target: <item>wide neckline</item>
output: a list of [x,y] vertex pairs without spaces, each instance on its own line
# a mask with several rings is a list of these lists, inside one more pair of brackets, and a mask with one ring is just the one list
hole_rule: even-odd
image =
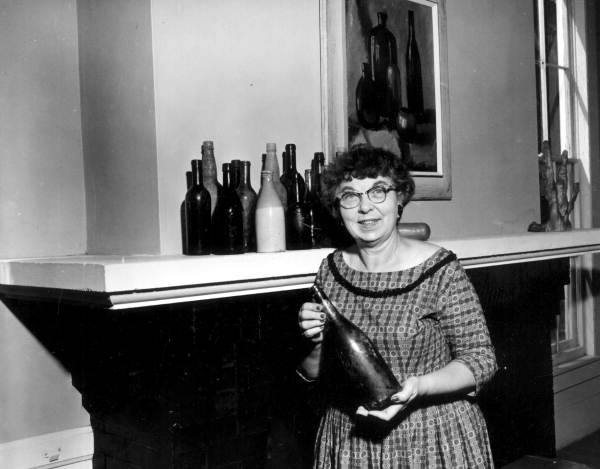
[[377,275],[382,274],[386,275],[393,274],[400,274],[418,269],[423,269],[426,264],[432,259],[437,257],[441,254],[448,252],[444,247],[438,247],[433,253],[422,261],[410,267],[404,269],[387,271],[377,271],[373,272],[369,271],[356,269],[349,264],[344,257],[344,250],[337,250],[338,256],[336,256],[334,251],[334,258],[338,267],[343,267],[353,274]]

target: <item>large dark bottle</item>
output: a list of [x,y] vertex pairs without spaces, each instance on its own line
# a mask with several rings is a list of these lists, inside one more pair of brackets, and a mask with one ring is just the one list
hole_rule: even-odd
[[307,248],[317,248],[325,246],[323,242],[324,235],[322,223],[323,222],[322,209],[319,198],[313,188],[313,184],[314,178],[312,170],[306,169],[305,173],[306,189],[304,199],[305,224],[307,232]]
[[417,43],[415,36],[414,15],[414,11],[408,10],[408,38],[405,57],[406,67],[407,93],[407,104],[410,111],[418,116],[422,116],[424,109],[423,100],[422,77],[420,56]]
[[367,63],[362,63],[362,74],[357,84],[355,92],[355,103],[358,121],[364,127],[368,129],[377,129],[379,125],[379,104],[377,92],[374,81],[371,76],[371,66]]
[[286,249],[291,250],[306,249],[310,248],[310,215],[304,202],[304,195],[301,190],[300,181],[300,176],[296,171],[292,175],[292,179],[288,193],[288,205],[285,213],[286,229]]
[[202,162],[203,182],[204,186],[211,196],[211,214],[214,214],[215,209],[222,191],[222,187],[217,178],[217,168],[214,153],[214,145],[212,141],[205,141],[202,145]]
[[221,196],[218,202],[213,215],[213,252],[216,254],[237,254],[243,252],[243,212],[242,205],[235,190],[230,184],[230,163],[223,163],[223,187]]
[[255,223],[255,215],[257,199],[257,195],[251,184],[250,175],[250,169],[251,165],[250,161],[241,161],[240,179],[236,189],[239,198],[242,205],[243,215],[243,252],[251,252],[256,250]]
[[[186,206],[185,195],[183,200],[180,206],[181,234],[182,238],[182,254],[188,254],[189,247],[188,244],[188,239],[186,213]],[[192,171],[186,171],[186,193],[193,186]]]
[[372,70],[371,75],[374,81],[378,102],[379,114],[387,117],[391,115],[390,103],[385,99],[389,97],[388,88],[388,65],[397,65],[397,43],[394,34],[389,31],[386,25],[388,15],[384,12],[377,12],[378,25],[371,29],[369,37],[370,61]]
[[298,184],[299,195],[302,200],[305,190],[305,182],[297,170],[296,157],[296,144],[290,143],[285,145],[285,151],[286,155],[283,173],[280,179],[286,189],[287,193],[288,205],[293,195],[292,192],[294,190],[293,185]]
[[375,346],[362,330],[338,312],[320,286],[315,284],[310,288],[315,297],[323,306],[323,311],[327,316],[324,340],[324,351],[331,350],[340,365],[345,372],[350,382],[354,385],[362,401],[358,403],[369,409],[381,409],[387,407],[391,404],[390,397],[402,388],[393,373],[378,351]]
[[210,194],[203,185],[202,178],[202,161],[196,159],[192,161],[192,186],[186,194],[185,203],[185,215],[187,223],[188,254],[193,255],[203,255],[211,253],[211,198]]

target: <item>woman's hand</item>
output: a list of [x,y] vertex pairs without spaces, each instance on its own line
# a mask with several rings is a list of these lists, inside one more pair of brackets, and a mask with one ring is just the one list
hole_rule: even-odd
[[326,315],[322,312],[323,308],[321,304],[307,302],[302,305],[298,315],[298,323],[303,336],[316,344],[322,343],[323,338],[323,332]]
[[382,410],[367,410],[365,407],[361,406],[356,411],[357,415],[376,418],[385,421],[391,421],[397,414],[403,410],[420,395],[420,382],[418,377],[409,377],[403,384],[402,390],[390,397],[393,404]]

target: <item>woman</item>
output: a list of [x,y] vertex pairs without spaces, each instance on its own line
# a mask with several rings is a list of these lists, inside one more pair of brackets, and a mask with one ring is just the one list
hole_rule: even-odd
[[[321,421],[315,449],[315,468],[400,468],[484,468],[493,466],[486,426],[480,409],[471,399],[496,371],[495,357],[478,298],[464,271],[452,253],[431,243],[401,237],[395,227],[403,210],[414,192],[414,183],[403,163],[392,152],[361,145],[337,158],[324,174],[324,192],[329,195],[334,215],[340,219],[354,242],[350,247],[335,251],[322,262],[315,280],[343,314],[368,334],[402,385],[402,389],[392,397],[393,404],[382,410],[369,410],[349,404],[344,387],[339,386],[330,396],[331,401]],[[319,304],[310,302],[301,305],[299,323],[302,333],[309,343],[309,351],[298,370],[305,379],[316,380],[322,372],[325,382],[328,377],[321,359],[321,346],[325,317]]]

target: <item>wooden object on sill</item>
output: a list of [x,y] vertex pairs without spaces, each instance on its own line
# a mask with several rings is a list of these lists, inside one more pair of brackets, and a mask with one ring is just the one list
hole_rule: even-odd
[[[570,216],[573,210],[575,201],[579,192],[579,183],[570,182],[568,166],[576,163],[576,160],[570,160],[565,149],[558,158],[552,156],[549,141],[544,141],[542,145],[542,152],[539,156],[540,195],[548,202],[548,219],[542,223],[531,222],[527,231],[539,232],[558,231],[566,231],[571,230]],[[571,196],[569,200],[569,191]]]
[[400,235],[404,237],[409,238],[425,241],[425,240],[429,239],[431,232],[429,225],[427,223],[419,222],[414,223],[398,223],[397,228]]

